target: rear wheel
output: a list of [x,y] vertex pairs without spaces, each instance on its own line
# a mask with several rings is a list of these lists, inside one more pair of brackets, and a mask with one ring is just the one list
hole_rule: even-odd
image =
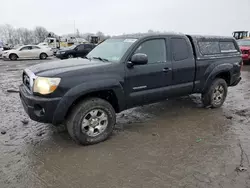
[[40,55],[40,59],[43,60],[47,59],[47,57],[48,57],[46,53],[41,53]]
[[207,90],[206,92],[202,94],[202,101],[205,107],[218,108],[222,106],[225,100],[227,95],[227,91],[228,89],[226,81],[223,79],[217,78],[219,79],[215,79],[211,85]]
[[91,98],[81,102],[73,108],[67,119],[67,127],[69,134],[76,143],[84,145],[89,145],[98,143],[103,141],[110,137],[114,128],[116,121],[116,115],[114,110],[111,104],[106,101],[102,99],[96,98]]
[[11,59],[9,60],[14,60],[12,61],[17,60],[18,56],[15,54],[10,54],[9,58]]

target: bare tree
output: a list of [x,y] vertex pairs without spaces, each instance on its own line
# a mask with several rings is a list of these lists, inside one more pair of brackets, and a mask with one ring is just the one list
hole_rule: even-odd
[[39,27],[36,27],[34,31],[34,36],[37,44],[38,43],[43,42],[48,35],[50,33],[43,27],[37,26]]
[[6,43],[11,44],[15,44],[16,40],[16,35],[15,30],[11,25],[8,24],[0,26],[0,33],[3,38],[3,40],[7,41],[6,42]]
[[18,28],[16,31],[17,34],[19,39],[19,43],[26,45],[26,44],[30,44],[35,43],[35,42],[34,38],[33,33],[32,31],[25,28]]

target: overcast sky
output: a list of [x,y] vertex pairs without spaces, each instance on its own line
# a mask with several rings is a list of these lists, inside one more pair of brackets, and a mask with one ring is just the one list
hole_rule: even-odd
[[101,31],[107,34],[113,35],[126,33],[143,32],[147,32],[149,29],[161,31],[172,31],[196,34],[205,34],[230,35],[235,30],[246,30],[250,31],[250,0],[7,0],[1,0],[0,19],[0,24],[10,24],[16,27],[24,27],[32,29],[36,26],[43,26],[49,30],[54,32],[59,35],[74,32],[74,20],[76,28],[81,32],[94,32]]

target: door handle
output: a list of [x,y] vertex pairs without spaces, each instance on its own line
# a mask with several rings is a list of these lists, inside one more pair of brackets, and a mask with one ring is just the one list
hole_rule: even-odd
[[163,72],[167,73],[168,72],[172,70],[171,68],[165,67],[167,68],[163,68]]

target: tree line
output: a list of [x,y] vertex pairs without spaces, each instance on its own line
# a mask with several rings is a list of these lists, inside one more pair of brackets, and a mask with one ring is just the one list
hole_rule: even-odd
[[[58,37],[58,35],[57,35],[53,32],[48,31],[47,29],[41,26],[38,26],[31,30],[32,29],[22,28],[15,28],[12,26],[8,24],[4,25],[0,25],[0,41],[1,41],[6,44],[10,45],[14,45],[23,44],[23,45],[30,44],[37,44],[44,41],[48,36],[54,37]],[[61,37],[79,37],[83,38],[87,40],[89,35],[95,35],[99,36],[101,40],[111,37],[107,35],[106,35],[99,31],[100,32],[94,33],[81,33],[77,28],[76,33],[67,34]]]

